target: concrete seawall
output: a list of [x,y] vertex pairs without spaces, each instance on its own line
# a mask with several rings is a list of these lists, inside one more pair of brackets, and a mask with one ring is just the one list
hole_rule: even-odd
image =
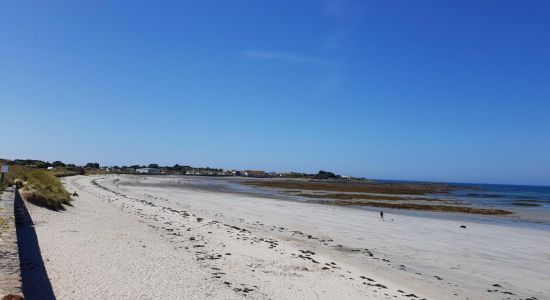
[[22,294],[22,286],[20,264],[18,249],[18,244],[16,228],[16,221],[14,211],[15,194],[16,192],[14,188],[7,188],[0,197],[0,217],[4,222],[0,221],[1,225],[0,234],[0,297],[10,293],[17,294]]

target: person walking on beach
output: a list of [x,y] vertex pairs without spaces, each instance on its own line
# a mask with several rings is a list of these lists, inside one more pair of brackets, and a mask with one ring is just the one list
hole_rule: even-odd
[[383,221],[384,218],[383,215],[383,211],[380,211],[380,217]]

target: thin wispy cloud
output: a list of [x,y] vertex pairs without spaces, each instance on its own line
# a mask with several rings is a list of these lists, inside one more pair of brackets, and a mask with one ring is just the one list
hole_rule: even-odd
[[334,65],[334,63],[328,60],[317,57],[304,55],[293,53],[286,53],[266,51],[250,50],[246,50],[241,52],[241,56],[252,59],[269,60],[300,64],[319,65]]

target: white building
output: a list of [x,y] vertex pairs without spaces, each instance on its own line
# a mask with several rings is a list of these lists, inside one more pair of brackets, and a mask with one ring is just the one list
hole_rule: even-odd
[[139,168],[141,169],[136,169],[137,174],[138,173],[145,174],[155,174],[159,173],[159,170],[156,168]]

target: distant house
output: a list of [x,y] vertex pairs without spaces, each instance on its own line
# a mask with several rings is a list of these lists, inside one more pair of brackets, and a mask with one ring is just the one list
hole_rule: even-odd
[[155,168],[138,168],[140,169],[136,169],[136,173],[145,174],[157,174],[159,173],[159,169]]
[[236,170],[230,169],[225,169],[219,174],[222,176],[235,176],[237,172]]
[[247,170],[244,172],[244,176],[253,177],[264,177],[266,176],[266,172],[265,171],[255,170]]

